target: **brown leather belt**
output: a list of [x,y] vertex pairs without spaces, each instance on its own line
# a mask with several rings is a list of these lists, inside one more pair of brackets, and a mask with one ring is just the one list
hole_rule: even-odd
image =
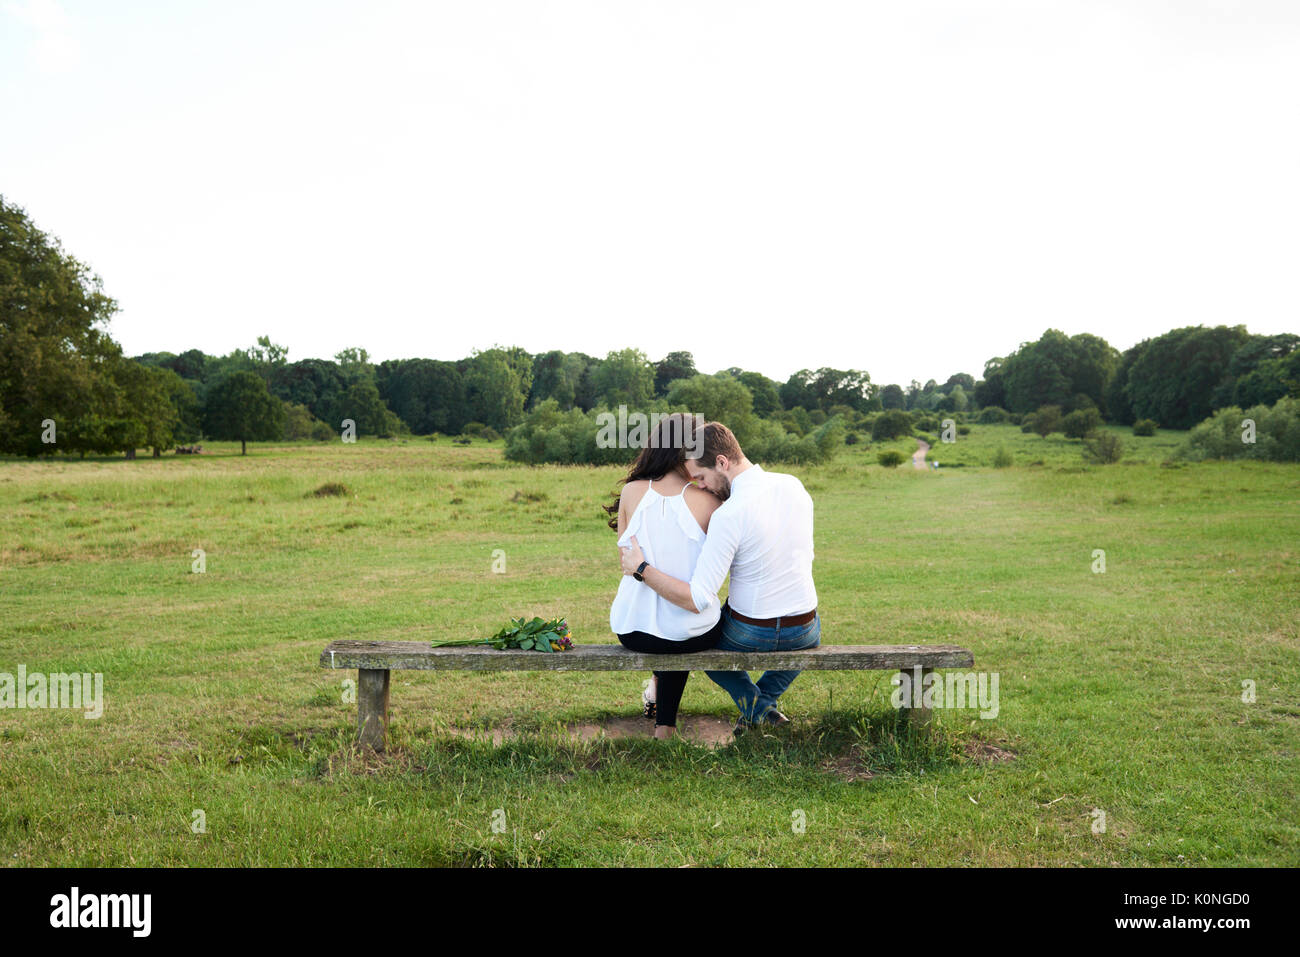
[[816,609],[806,613],[790,616],[781,616],[776,618],[760,619],[751,618],[736,612],[727,605],[726,609],[731,617],[740,622],[760,627],[774,628],[792,626],[798,626],[810,623],[814,620],[817,614]]

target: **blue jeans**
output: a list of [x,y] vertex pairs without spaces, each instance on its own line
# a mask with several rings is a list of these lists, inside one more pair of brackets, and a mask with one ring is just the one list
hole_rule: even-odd
[[[724,606],[722,618],[722,638],[714,650],[761,652],[796,650],[817,647],[820,641],[820,617],[804,625],[771,628],[755,626],[731,618],[730,609]],[[759,720],[768,711],[774,709],[779,698],[801,672],[797,671],[766,671],[756,684],[745,671],[706,671],[708,677],[732,696],[745,720],[752,722]]]

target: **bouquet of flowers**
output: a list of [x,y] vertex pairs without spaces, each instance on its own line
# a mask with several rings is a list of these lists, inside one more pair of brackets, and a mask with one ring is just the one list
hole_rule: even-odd
[[432,640],[432,647],[488,645],[498,650],[515,649],[554,652],[571,650],[573,646],[571,631],[563,618],[546,620],[536,617],[528,621],[521,617],[511,619],[511,625],[504,627],[490,638]]

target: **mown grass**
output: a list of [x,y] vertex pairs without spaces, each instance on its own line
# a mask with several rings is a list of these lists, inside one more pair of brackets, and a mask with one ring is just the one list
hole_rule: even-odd
[[[888,674],[805,673],[783,700],[793,726],[718,749],[640,737],[579,740],[563,726],[627,718],[637,713],[642,674],[393,673],[392,748],[380,759],[350,752],[355,707],[343,701],[343,675],[318,668],[319,650],[333,638],[415,638],[491,634],[512,614],[567,615],[578,642],[609,642],[608,606],[618,575],[613,537],[600,509],[617,485],[618,469],[522,468],[503,461],[499,443],[397,442],[213,449],[215,454],[154,461],[0,461],[0,671],[103,671],[106,713],[96,722],[67,711],[0,710],[0,858],[11,865],[568,864],[1268,864],[1300,863],[1300,804],[1295,795],[1300,724],[1300,548],[1300,469],[1252,462],[1161,467],[1178,434],[1127,440],[1134,464],[1085,467],[1077,442],[977,424],[953,445],[935,444],[936,472],[877,467],[874,446],[849,446],[829,465],[795,469],[817,501],[817,578],[826,643],[955,642],[973,649],[977,669],[1000,673],[1001,713],[989,722],[970,711],[939,712],[934,739],[914,739],[895,725]],[[731,702],[701,675],[687,686],[686,713],[729,718]],[[999,444],[1013,449],[1016,467],[988,467]],[[206,551],[207,573],[190,572],[196,548]],[[1094,808],[1106,811],[1106,832],[1093,834]],[[495,549],[506,552],[506,573],[492,574]],[[206,813],[206,833],[190,830],[196,808]],[[1241,701],[1245,679],[1256,682],[1256,702]],[[1106,572],[1094,574],[1094,549],[1105,550]],[[333,482],[347,494],[313,494]]]

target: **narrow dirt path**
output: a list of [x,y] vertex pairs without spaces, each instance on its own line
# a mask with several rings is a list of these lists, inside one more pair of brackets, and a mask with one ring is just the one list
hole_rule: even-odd
[[923,470],[927,468],[926,455],[931,446],[923,440],[917,438],[918,450],[912,456],[912,461],[914,468]]

